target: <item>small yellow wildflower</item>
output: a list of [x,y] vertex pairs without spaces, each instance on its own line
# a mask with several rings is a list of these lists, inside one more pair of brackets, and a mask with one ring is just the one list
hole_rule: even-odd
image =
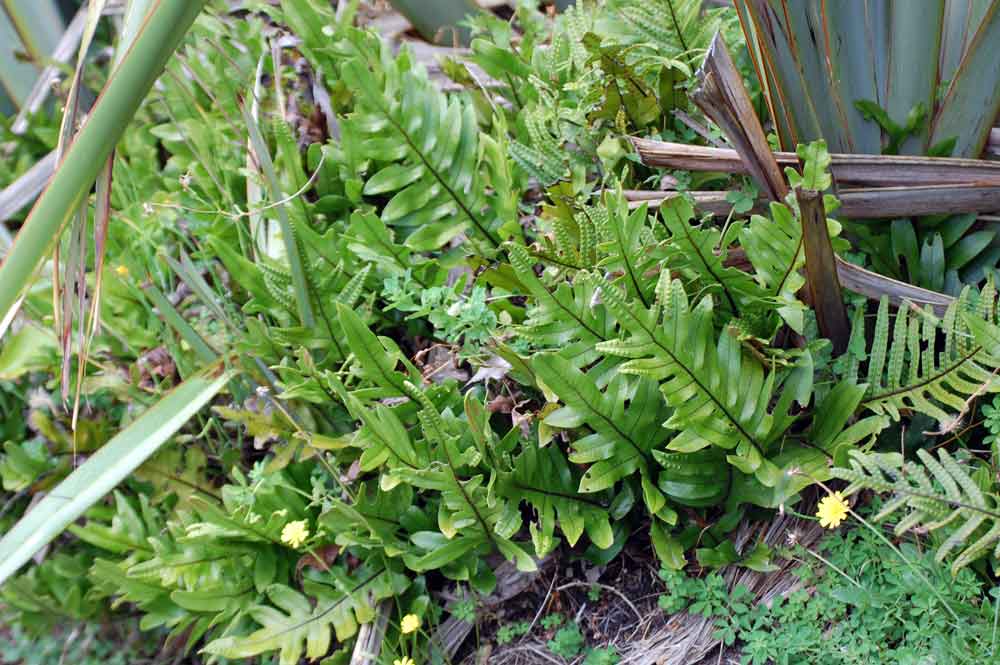
[[393,665],[416,665],[413,659],[405,655],[402,659],[396,659],[393,661]]
[[300,547],[306,540],[309,536],[309,530],[306,520],[298,520],[287,523],[283,528],[281,534],[281,541],[286,544],[294,548]]
[[825,528],[837,528],[844,520],[848,516],[849,508],[843,495],[839,492],[834,492],[821,500],[818,506],[817,516],[820,520],[820,525]]
[[408,614],[403,617],[401,624],[401,632],[404,634],[408,634],[417,630],[421,624],[420,618],[414,614]]
[[125,265],[121,264],[116,267],[115,271],[118,275],[122,277],[126,277],[130,274],[128,269]]

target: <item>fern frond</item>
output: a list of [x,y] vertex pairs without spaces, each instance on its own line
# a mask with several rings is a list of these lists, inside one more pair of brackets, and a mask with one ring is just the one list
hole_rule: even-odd
[[554,392],[565,405],[547,416],[544,422],[548,425],[567,429],[586,425],[593,433],[577,439],[572,443],[574,452],[568,457],[571,462],[590,465],[579,482],[579,492],[591,493],[609,489],[619,481],[639,471],[645,501],[651,513],[670,523],[676,520],[676,514],[666,506],[666,499],[656,487],[651,476],[652,451],[665,442],[669,435],[660,425],[668,413],[657,393],[657,383],[645,377],[631,377],[617,373],[604,390],[600,390],[593,372],[585,374],[557,354],[537,354],[532,361],[532,366],[545,386]]
[[993,550],[993,558],[1000,558],[1000,501],[996,495],[983,491],[968,469],[943,448],[938,450],[938,458],[923,449],[916,451],[920,462],[910,461],[905,463],[899,453],[865,453],[855,450],[850,452],[849,468],[834,468],[831,474],[850,483],[844,492],[850,494],[867,488],[890,495],[883,507],[873,518],[876,523],[902,511],[903,515],[895,525],[897,536],[913,530],[948,533],[934,555],[941,562],[953,551],[958,552],[951,566],[953,574]]
[[256,605],[249,610],[249,615],[262,627],[249,635],[222,637],[212,641],[204,648],[205,652],[227,658],[246,658],[270,651],[280,650],[280,665],[295,665],[304,656],[313,660],[327,654],[331,643],[331,632],[334,632],[338,641],[345,641],[356,633],[358,624],[369,620],[375,615],[374,606],[377,601],[400,594],[408,585],[407,579],[384,568],[369,568],[365,566],[349,573],[338,568],[331,569],[325,583],[307,582],[308,591],[317,601],[315,608],[306,596],[285,585],[273,584],[266,591],[270,605]]
[[[806,352],[795,367],[783,375],[777,370],[768,372],[757,359],[744,351],[735,337],[727,330],[717,337],[713,325],[713,302],[709,295],[692,308],[680,280],[671,281],[663,272],[657,291],[657,297],[652,307],[644,308],[628,300],[618,288],[605,282],[599,285],[604,303],[628,335],[622,340],[603,342],[597,346],[602,352],[630,359],[618,368],[621,372],[654,378],[662,384],[660,388],[666,401],[675,410],[664,426],[679,432],[667,448],[690,453],[712,445],[731,452],[727,459],[744,473],[754,474],[767,486],[776,482],[777,468],[764,457],[795,419],[790,410],[794,399],[804,406],[811,394],[812,376],[811,358]],[[773,404],[772,399],[779,384],[782,388]]]
[[735,21],[732,11],[714,9],[704,10],[702,0],[614,0],[611,7],[627,29],[621,37],[626,44],[641,45],[652,51],[653,60],[660,62],[666,58],[676,59],[692,68],[706,50],[714,34],[720,30],[731,30]]
[[558,543],[554,537],[555,527],[558,524],[569,545],[574,546],[584,532],[595,546],[604,550],[613,544],[614,539],[608,515],[608,506],[592,497],[578,492],[579,480],[570,467],[563,453],[552,445],[546,447],[526,446],[515,460],[512,471],[499,473],[494,492],[512,501],[524,502],[533,508],[534,520],[528,524],[537,556],[544,556],[553,550]]
[[788,325],[801,334],[804,330],[804,313],[806,308],[796,295],[806,282],[800,271],[805,263],[801,225],[789,208],[783,204],[772,203],[770,207],[771,220],[759,215],[752,216],[749,224],[741,228],[739,234],[741,245],[754,268],[755,276],[766,296],[777,304],[777,312]]
[[851,357],[847,372],[859,374],[869,387],[860,407],[899,419],[901,411],[913,410],[933,417],[944,427],[952,426],[955,418],[966,414],[968,400],[976,394],[1000,391],[997,375],[1000,370],[1000,345],[983,346],[990,343],[990,335],[996,328],[971,310],[968,291],[951,305],[942,319],[937,319],[929,311],[917,312],[907,305],[897,310],[890,341],[890,315],[887,297],[880,302],[872,339],[867,354],[867,372],[859,372],[860,358]]
[[695,217],[693,205],[686,196],[677,196],[663,202],[659,209],[659,215],[670,234],[669,243],[666,249],[666,265],[673,271],[680,273],[686,280],[697,280],[697,286],[719,295],[721,302],[726,305],[735,317],[756,299],[765,295],[749,274],[741,270],[725,266],[726,252],[732,237],[740,233],[743,225],[737,222],[730,225],[725,238],[715,225],[693,225],[689,222]]
[[648,223],[649,216],[644,205],[629,213],[627,202],[620,190],[615,194],[607,194],[604,207],[584,207],[583,214],[588,216],[599,230],[602,241],[599,246],[603,256],[597,265],[612,273],[631,297],[636,297],[647,307],[656,283],[656,255],[650,250],[656,243]]
[[[562,281],[550,289],[535,275],[532,262],[527,251],[519,245],[511,244],[508,248],[508,256],[515,273],[521,283],[533,297],[535,303],[528,311],[528,317],[518,329],[520,335],[542,349],[555,349],[575,367],[579,369],[601,360],[601,365],[609,369],[614,363],[604,362],[602,355],[595,348],[598,343],[612,338],[616,335],[614,322],[602,305],[595,304],[596,291],[591,283],[579,279],[572,284]],[[602,385],[608,382],[606,378],[601,381]]]
[[425,70],[404,53],[392,61],[384,57],[373,62],[366,57],[369,35],[353,32],[353,43],[359,55],[345,59],[340,76],[356,96],[354,111],[344,122],[344,130],[365,137],[357,145],[358,154],[378,169],[366,183],[363,193],[369,196],[392,195],[381,211],[382,221],[408,231],[406,244],[417,251],[438,249],[467,228],[476,229],[478,238],[497,247],[498,241],[489,219],[484,214],[483,188],[479,182],[479,133],[475,110],[463,96],[448,97],[429,81]]

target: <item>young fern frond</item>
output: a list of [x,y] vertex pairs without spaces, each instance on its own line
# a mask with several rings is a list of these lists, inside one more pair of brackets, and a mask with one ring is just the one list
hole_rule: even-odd
[[924,449],[916,450],[920,463],[909,461],[904,463],[899,453],[865,453],[856,450],[850,451],[849,468],[834,468],[831,475],[851,483],[844,492],[850,494],[866,488],[891,495],[882,508],[873,518],[877,523],[903,510],[903,516],[895,525],[897,536],[913,530],[947,533],[934,555],[939,562],[954,551],[958,552],[951,566],[953,574],[993,550],[993,558],[1000,558],[1000,503],[997,496],[983,491],[966,466],[962,465],[942,447],[936,458]]
[[622,275],[617,280],[629,296],[638,298],[644,307],[649,307],[656,282],[655,272],[656,256],[649,250],[656,244],[649,224],[646,206],[642,206],[631,212],[620,190],[617,194],[605,196],[605,207],[585,207],[582,213],[592,220],[599,231],[602,242],[597,246],[604,256],[597,264],[616,275]]
[[787,206],[773,202],[770,207],[771,219],[753,214],[749,223],[739,229],[740,243],[754,268],[755,277],[765,296],[777,304],[777,312],[788,325],[801,334],[804,330],[804,313],[806,308],[796,295],[806,281],[801,273],[805,262],[801,223]]
[[524,122],[530,141],[530,146],[515,140],[510,140],[509,153],[515,164],[544,186],[549,186],[566,176],[568,170],[566,155],[563,148],[561,139],[553,135],[546,126],[545,120],[551,109],[533,108],[523,114]]
[[[898,420],[902,411],[912,410],[933,417],[944,427],[949,427],[968,410],[968,400],[977,394],[1000,391],[997,375],[1000,371],[1000,346],[990,343],[989,336],[996,327],[982,318],[984,313],[989,315],[989,305],[977,314],[969,303],[971,296],[968,290],[949,307],[940,321],[929,310],[918,312],[908,305],[898,308],[890,339],[890,319],[888,298],[883,298],[879,306],[872,340],[868,348],[866,371],[861,371],[858,355],[850,356],[847,368],[848,375],[859,375],[868,388],[860,406],[879,414],[886,414]],[[993,298],[991,290],[984,290],[979,301],[989,303]]]

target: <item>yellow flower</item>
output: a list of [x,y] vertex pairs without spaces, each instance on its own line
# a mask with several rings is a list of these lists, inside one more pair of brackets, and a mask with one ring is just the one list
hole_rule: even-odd
[[396,659],[393,661],[393,665],[416,665],[413,659],[405,655],[402,659]]
[[420,618],[414,614],[408,614],[403,617],[401,624],[401,632],[404,634],[408,634],[417,630],[421,624]]
[[821,500],[818,506],[817,516],[820,520],[820,525],[825,528],[837,528],[844,520],[848,516],[849,508],[843,495],[839,492],[834,492]]
[[129,270],[125,265],[121,264],[116,267],[115,271],[120,277],[125,277],[129,275]]
[[309,535],[309,531],[307,523],[304,519],[287,523],[283,528],[281,534],[281,541],[286,544],[294,548],[298,548],[305,542]]

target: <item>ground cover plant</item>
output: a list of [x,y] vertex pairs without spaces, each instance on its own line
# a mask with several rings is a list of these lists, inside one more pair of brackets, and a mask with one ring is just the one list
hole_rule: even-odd
[[[693,0],[581,2],[558,13],[528,1],[466,18],[467,50],[394,43],[374,29],[369,3],[284,0],[278,3],[191,3],[129,4],[108,59],[84,48],[82,63],[104,90],[79,132],[44,108],[0,159],[13,174],[63,140],[64,160],[31,214],[12,216],[0,274],[1,609],[17,643],[68,624],[106,625],[128,617],[191,662],[365,662],[416,664],[540,652],[554,662],[642,662],[542,597],[523,617],[501,618],[511,579],[534,580],[551,565],[596,572],[578,597],[601,605],[600,570],[638,555],[663,573],[649,591],[672,614],[702,617],[719,649],[739,648],[743,662],[981,662],[997,656],[995,574],[1000,548],[995,435],[1000,347],[992,222],[971,212],[870,223],[842,213],[856,204],[820,131],[790,146],[791,119],[772,124],[778,74],[759,80],[761,45],[742,36],[760,3],[705,7]],[[815,508],[824,527],[855,526],[817,550],[746,532],[747,525]],[[658,168],[641,140],[738,149],[743,168]],[[890,153],[909,150],[922,114],[906,129],[875,100],[860,106],[855,128]],[[768,605],[723,576],[738,567],[765,574],[798,561],[800,587]],[[711,69],[727,43],[746,115],[731,123],[706,101]],[[792,152],[785,170],[758,171],[744,145],[768,144],[761,127]],[[875,276],[875,288],[839,289],[860,267],[911,281],[928,292]],[[884,501],[859,527],[847,499],[869,502],[875,491]],[[824,255],[835,279],[825,292],[816,284]],[[80,86],[68,85],[59,101],[72,110]],[[830,326],[830,293],[845,325]],[[884,537],[876,525],[892,517],[895,531]],[[978,29],[993,31],[993,6]]]

